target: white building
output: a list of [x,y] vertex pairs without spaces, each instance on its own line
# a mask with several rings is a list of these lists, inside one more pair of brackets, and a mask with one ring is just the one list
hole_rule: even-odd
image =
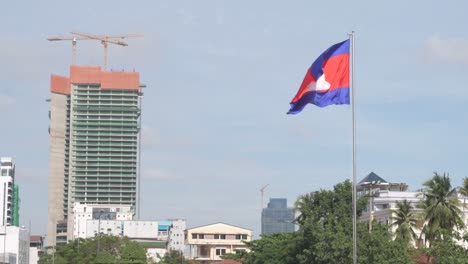
[[2,249],[0,255],[0,263],[19,264],[28,264],[29,262],[30,241],[29,240],[29,231],[23,228],[18,227],[14,226],[0,226],[0,249]]
[[[114,220],[123,221],[132,220],[134,213],[132,207],[128,205],[108,205],[96,204],[74,203],[73,212],[73,235],[72,239],[78,238],[82,238],[93,237],[94,233],[90,236],[89,237],[87,232],[88,228],[88,220],[94,220],[98,222],[97,220]],[[99,232],[96,226],[95,233]],[[101,230],[102,233],[107,233]],[[120,235],[119,233],[114,235]]]
[[75,203],[73,210],[73,239],[80,238],[91,238],[97,236],[98,233],[109,235],[126,237],[141,244],[147,251],[147,255],[158,262],[158,256],[164,256],[168,249],[178,250],[183,252],[185,248],[184,239],[184,232],[186,225],[185,220],[181,219],[173,219],[165,221],[142,221],[133,220],[134,213],[132,206],[120,205],[111,205],[93,204]]
[[185,232],[186,245],[188,245],[190,249],[190,259],[196,259],[208,263],[219,262],[221,259],[221,255],[231,253],[235,253],[236,250],[247,250],[247,248],[243,241],[252,241],[252,231],[248,229],[243,228],[223,223],[216,223],[208,225],[187,229]]
[[168,246],[170,250],[173,250],[178,251],[184,253],[185,249],[185,245],[184,232],[186,228],[186,221],[183,219],[170,219],[171,223],[172,223],[171,226],[169,236],[169,244]]
[[40,258],[44,252],[44,237],[39,235],[31,235],[30,238],[29,258],[29,264],[37,264]]
[[[172,248],[177,250],[179,249],[183,252],[185,245],[179,239],[184,236],[184,232],[185,220],[170,221],[160,221],[114,220],[95,219],[87,221],[85,234],[86,238],[96,237],[99,229],[102,234],[117,236],[123,236],[127,237],[131,240],[137,242],[146,249],[148,257],[152,257],[155,261],[159,261],[159,256],[164,256],[167,251]],[[169,237],[176,237],[177,239],[171,242]],[[173,223],[175,223],[176,228],[173,229]]]
[[0,213],[1,214],[0,221],[0,225],[13,225],[14,211],[14,179],[15,167],[12,161],[12,158],[6,157],[1,157],[0,160]]

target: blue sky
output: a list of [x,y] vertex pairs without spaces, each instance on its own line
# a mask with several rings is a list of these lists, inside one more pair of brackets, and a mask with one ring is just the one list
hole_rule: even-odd
[[[266,184],[265,205],[270,197],[285,197],[291,205],[299,195],[322,188],[327,189],[352,176],[351,106],[333,106],[321,109],[310,105],[300,115],[288,116],[289,102],[296,92],[308,67],[319,54],[331,45],[345,39],[350,31],[356,30],[357,171],[359,180],[372,171],[389,181],[406,182],[415,190],[436,171],[450,173],[454,185],[460,185],[463,177],[468,176],[466,161],[468,155],[467,88],[465,81],[468,71],[467,1],[456,1],[261,1],[8,1],[2,5],[0,55],[0,113],[2,120],[0,156],[14,156],[17,167],[17,179],[21,192],[21,224],[31,227],[33,233],[45,235],[47,223],[48,129],[48,105],[50,73],[68,75],[71,53],[71,42],[48,42],[45,38],[77,31],[99,34],[140,33],[144,38],[128,39],[129,47],[109,46],[109,69],[141,72],[141,82],[147,85],[143,105],[141,216],[145,219],[186,218],[189,227],[221,221],[252,229],[257,236],[260,231],[260,188]],[[78,43],[77,62],[83,65],[102,65],[103,51],[100,42],[82,41]]]

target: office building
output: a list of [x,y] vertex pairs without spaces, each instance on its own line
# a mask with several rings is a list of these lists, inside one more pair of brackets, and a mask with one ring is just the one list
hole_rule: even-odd
[[0,160],[0,210],[1,214],[0,225],[8,225],[19,226],[19,189],[18,185],[15,185],[15,166],[12,158],[8,157],[1,157]]
[[73,236],[73,208],[75,203],[88,204],[123,205],[131,206],[137,212],[138,200],[137,193],[138,177],[140,118],[140,98],[142,94],[139,82],[139,72],[122,72],[102,71],[100,67],[71,65],[69,77],[52,75],[49,117],[50,121],[49,132],[50,143],[49,154],[49,175],[47,244],[51,246],[67,243]]
[[261,219],[262,223],[261,228],[262,234],[267,234],[283,232],[295,232],[294,215],[293,208],[287,206],[287,198],[270,198],[267,208],[263,208]]

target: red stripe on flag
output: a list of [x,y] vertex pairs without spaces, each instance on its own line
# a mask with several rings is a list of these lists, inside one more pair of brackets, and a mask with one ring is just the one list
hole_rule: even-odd
[[303,81],[297,93],[291,102],[297,102],[305,93],[309,91],[309,88],[311,84],[316,82],[315,78],[312,75],[310,71],[310,69],[308,69],[305,76]]
[[324,62],[323,71],[324,72],[326,81],[332,86],[327,90],[333,90],[339,88],[345,87],[349,87],[349,54],[339,54],[341,55],[334,56],[330,58]]

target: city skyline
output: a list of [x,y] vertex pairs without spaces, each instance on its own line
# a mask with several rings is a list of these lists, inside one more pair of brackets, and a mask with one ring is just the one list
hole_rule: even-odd
[[[468,69],[468,34],[464,28],[468,18],[464,15],[468,3],[457,1],[443,4],[433,1],[375,3],[371,0],[357,3],[340,2],[339,9],[326,3],[265,1],[247,2],[203,1],[199,3],[162,1],[133,4],[123,1],[103,2],[81,1],[73,4],[73,13],[69,3],[49,1],[8,2],[0,21],[6,25],[0,50],[1,64],[0,111],[5,127],[1,133],[3,140],[0,156],[13,156],[16,166],[16,180],[21,187],[20,225],[30,226],[34,234],[46,234],[49,147],[48,136],[48,106],[50,74],[67,75],[71,59],[71,42],[47,42],[49,36],[66,35],[75,30],[96,34],[140,33],[145,37],[128,40],[129,47],[109,46],[108,69],[116,71],[137,71],[141,73],[141,83],[146,84],[142,120],[142,219],[186,218],[188,227],[218,222],[223,222],[252,229],[255,236],[260,233],[260,187],[269,184],[264,197],[286,197],[292,204],[299,195],[322,188],[326,189],[351,177],[351,109],[347,106],[335,106],[324,109],[308,106],[299,116],[286,116],[290,101],[297,90],[308,67],[321,52],[332,44],[344,40],[352,29],[356,31],[357,153],[358,181],[373,171],[388,181],[408,183],[410,189],[416,189],[436,171],[450,173],[453,185],[457,187],[468,174],[463,160],[468,150],[466,112],[468,93],[463,81]],[[103,51],[101,43],[78,41],[76,64],[102,66]],[[229,206],[234,199],[237,207]]]

